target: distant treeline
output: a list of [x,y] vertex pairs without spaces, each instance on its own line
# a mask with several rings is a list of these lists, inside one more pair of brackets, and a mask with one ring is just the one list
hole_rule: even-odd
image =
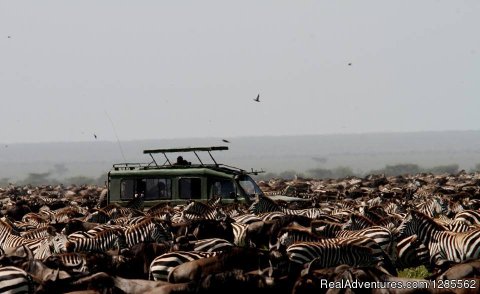
[[[289,170],[278,173],[270,173],[260,174],[254,177],[257,180],[268,180],[273,178],[290,179],[297,177],[304,178],[323,179],[327,178],[336,179],[354,176],[358,177],[362,177],[373,174],[383,174],[386,176],[396,176],[400,175],[424,173],[441,174],[455,174],[459,172],[459,164],[441,165],[429,168],[421,167],[416,164],[397,164],[395,165],[387,165],[381,169],[373,170],[364,173],[360,172],[355,172],[349,167],[338,167],[333,169],[319,168],[307,170],[306,172],[298,172],[293,170]],[[476,164],[475,168],[474,168],[468,172],[473,172],[480,171],[480,164]]]
[[10,184],[21,185],[19,186],[28,185],[38,186],[43,185],[55,185],[59,184],[72,185],[97,185],[101,186],[105,185],[107,178],[106,174],[102,175],[97,178],[85,176],[76,176],[67,178],[60,180],[54,177],[51,172],[44,173],[29,173],[25,179],[18,181],[13,182],[8,178],[0,178],[0,187],[4,187]]
[[[383,174],[386,176],[396,176],[400,175],[424,173],[441,174],[455,174],[459,172],[459,164],[441,165],[429,168],[421,167],[416,164],[406,164],[386,165],[385,168],[370,171],[365,173],[359,172],[355,172],[349,167],[339,167],[331,169],[321,168],[311,169],[304,172],[298,172],[294,170],[288,170],[278,173],[267,173],[254,176],[255,180],[268,180],[273,178],[290,179],[297,177],[303,178],[324,179],[328,178],[335,179],[354,176],[358,177],[362,177],[373,174]],[[55,178],[55,173],[49,172],[44,173],[29,173],[25,179],[13,182],[8,178],[0,178],[0,187],[4,187],[10,184],[21,185],[32,185],[36,186],[43,185],[54,185],[58,184],[71,185],[83,185],[87,184],[100,185],[105,185],[107,178],[107,173],[96,178],[85,176],[78,176],[61,179]],[[468,172],[480,171],[480,164],[476,164],[474,168]]]

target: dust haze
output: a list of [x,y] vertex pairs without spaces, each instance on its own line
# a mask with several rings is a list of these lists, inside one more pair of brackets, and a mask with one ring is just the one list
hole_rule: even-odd
[[[346,176],[350,173],[358,176],[383,171],[389,166],[410,164],[408,172],[432,171],[443,172],[462,170],[470,171],[475,170],[480,162],[480,131],[450,131],[444,132],[391,133],[352,134],[348,135],[272,136],[220,138],[198,138],[157,140],[105,141],[100,140],[88,142],[53,143],[4,144],[0,152],[0,178],[3,183],[25,181],[29,176],[47,180],[67,181],[76,179],[93,180],[101,180],[114,163],[127,162],[152,162],[151,158],[142,152],[146,149],[225,145],[229,147],[228,151],[213,152],[217,162],[233,165],[248,170],[262,170],[266,172],[259,175],[290,177],[294,175],[325,177]],[[212,162],[208,155],[201,153],[201,159],[208,164]],[[193,162],[199,162],[192,154],[186,154],[186,159]],[[154,158],[161,164],[166,160],[162,155]],[[174,160],[178,154],[172,154],[169,159]],[[226,139],[231,143],[225,143],[222,139]]]

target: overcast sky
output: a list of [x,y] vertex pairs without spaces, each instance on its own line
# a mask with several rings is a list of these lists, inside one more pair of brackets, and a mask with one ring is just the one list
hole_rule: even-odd
[[[422,131],[435,130],[480,130],[480,1],[474,1],[142,1],[16,1],[0,0],[0,142],[92,141],[94,132],[100,140],[116,140],[115,131],[121,140],[197,137],[226,137],[276,135]],[[260,102],[252,101],[260,93]]]

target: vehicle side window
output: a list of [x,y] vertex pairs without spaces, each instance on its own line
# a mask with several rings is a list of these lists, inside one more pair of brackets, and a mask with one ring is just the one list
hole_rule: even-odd
[[156,178],[139,178],[135,179],[123,179],[121,182],[120,196],[121,200],[129,200],[135,197],[136,194],[140,195],[144,193],[145,200],[166,199],[171,199],[172,191],[172,180],[163,178],[164,179]]
[[182,199],[201,199],[201,179],[199,178],[182,178],[180,179],[179,180],[179,198]]
[[235,188],[233,182],[230,180],[217,180],[213,181],[210,187],[210,197],[216,196],[220,196],[223,199],[231,199],[235,198]]
[[165,199],[171,199],[172,184],[172,180],[171,179],[159,178],[151,178],[147,179],[146,180],[146,191],[145,198],[146,200]]
[[135,180],[133,179],[125,179],[121,181],[120,198],[123,200],[127,200],[132,199],[135,193]]

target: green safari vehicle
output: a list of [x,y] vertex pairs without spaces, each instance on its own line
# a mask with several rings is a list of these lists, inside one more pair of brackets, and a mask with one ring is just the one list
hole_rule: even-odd
[[[239,168],[217,163],[210,152],[228,150],[228,146],[214,146],[212,147],[197,147],[166,149],[144,150],[143,154],[149,154],[152,159],[151,163],[122,163],[114,164],[112,168],[108,173],[108,203],[126,204],[136,196],[143,194],[145,207],[150,207],[163,202],[169,202],[173,204],[185,203],[190,200],[205,201],[214,197],[221,197],[224,203],[236,201],[249,203],[254,200],[256,195],[263,195],[262,191],[250,175],[257,174],[263,171],[247,171]],[[199,162],[194,164],[185,160],[179,155],[176,162],[172,162],[168,156],[172,153],[194,153]],[[199,156],[198,152],[207,152],[214,163],[205,164]],[[158,164],[154,155],[163,154],[166,160],[163,164]]]

